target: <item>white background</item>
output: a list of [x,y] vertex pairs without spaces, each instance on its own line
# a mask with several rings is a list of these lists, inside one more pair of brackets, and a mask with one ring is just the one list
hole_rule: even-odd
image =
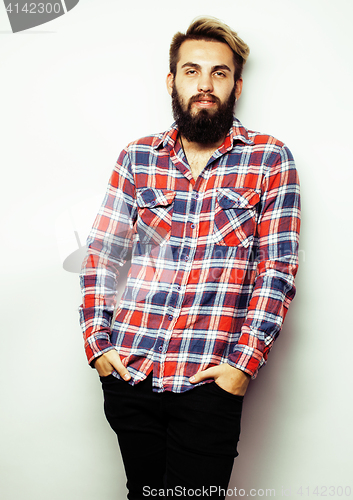
[[[244,90],[236,113],[246,127],[272,134],[287,144],[294,154],[301,179],[303,209],[300,266],[297,282],[297,296],[288,314],[285,326],[257,380],[252,382],[245,401],[241,439],[230,486],[246,490],[275,488],[277,497],[282,496],[282,486],[292,498],[319,498],[312,492],[317,485],[321,497],[325,486],[350,486],[353,498],[352,461],[352,224],[352,28],[353,6],[351,0],[213,0],[146,1],[82,0],[72,11],[50,23],[13,35],[4,8],[0,6],[1,238],[1,357],[0,500],[108,500],[125,498],[124,474],[115,438],[103,416],[101,388],[95,372],[87,366],[76,312],[81,300],[77,274],[63,270],[63,260],[79,247],[73,231],[77,231],[82,246],[119,153],[128,142],[147,134],[164,130],[171,124],[170,99],[165,88],[170,40],[176,31],[185,30],[195,15],[214,15],[233,27],[252,49],[244,75]],[[302,485],[303,497],[295,493]],[[339,489],[330,497],[339,498]]]

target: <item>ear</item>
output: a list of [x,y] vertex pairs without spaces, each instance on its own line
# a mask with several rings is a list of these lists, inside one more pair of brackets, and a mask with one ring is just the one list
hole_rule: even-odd
[[168,73],[166,80],[167,88],[169,95],[171,95],[173,90],[174,84],[174,77],[172,73]]
[[243,84],[243,79],[241,78],[239,78],[236,83],[236,87],[235,91],[236,99],[238,100],[242,92]]

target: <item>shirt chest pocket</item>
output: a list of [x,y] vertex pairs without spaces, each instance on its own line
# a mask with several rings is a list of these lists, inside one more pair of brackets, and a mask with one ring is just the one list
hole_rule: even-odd
[[253,238],[256,230],[257,214],[257,205],[260,200],[259,192],[255,190],[246,188],[218,188],[217,192],[215,208],[213,237],[215,242],[219,245],[228,246],[239,246],[248,247]]
[[170,239],[171,228],[173,207],[173,203],[175,196],[175,192],[169,190],[150,188],[145,188],[137,191],[137,199],[138,215],[136,227],[141,243],[145,244],[160,245]]

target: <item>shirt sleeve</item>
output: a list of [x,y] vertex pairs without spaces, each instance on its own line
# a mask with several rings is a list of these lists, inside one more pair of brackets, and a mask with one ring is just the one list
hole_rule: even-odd
[[271,156],[268,163],[269,167],[262,184],[261,207],[257,229],[258,245],[255,257],[257,264],[257,274],[252,294],[249,303],[246,319],[243,325],[238,343],[228,359],[229,364],[249,374],[255,379],[260,367],[266,363],[268,354],[281,329],[288,307],[295,294],[295,286],[294,281],[298,266],[298,253],[300,222],[300,196],[298,176],[291,153],[284,145],[279,153]]
[[116,164],[110,179],[105,197],[87,241],[88,250],[81,269],[80,280],[83,301],[79,309],[81,326],[84,338],[86,355],[89,363],[102,354],[114,348],[110,341],[112,316],[115,308],[119,271],[128,259],[131,252],[136,216],[136,202],[134,178],[127,150],[123,150]]

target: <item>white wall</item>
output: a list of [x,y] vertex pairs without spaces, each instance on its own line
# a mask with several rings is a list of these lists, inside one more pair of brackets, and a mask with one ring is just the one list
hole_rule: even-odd
[[[208,14],[221,18],[238,31],[252,49],[244,76],[244,92],[238,107],[238,116],[246,127],[272,134],[287,143],[296,159],[302,185],[303,216],[301,247],[301,265],[297,282],[298,293],[268,363],[250,387],[245,403],[241,440],[230,486],[246,489],[275,488],[277,497],[282,496],[282,487],[291,489],[291,498],[316,498],[314,487],[342,487],[352,487],[352,404],[351,400],[352,306],[352,194],[352,29],[353,3],[349,0],[281,0],[155,1],[83,0],[65,16],[24,33],[12,34],[4,9],[0,5],[1,249],[1,428],[0,499],[5,500],[108,500],[124,498],[124,475],[115,439],[103,417],[101,389],[95,373],[86,365],[77,314],[80,297],[77,274],[63,270],[63,260],[78,248],[76,230],[82,245],[117,157],[125,143],[149,133],[164,130],[172,121],[164,80],[168,69],[168,48],[173,33],[186,28],[195,15]],[[339,498],[340,491],[326,490],[327,497]],[[295,493],[303,486],[303,497]]]

